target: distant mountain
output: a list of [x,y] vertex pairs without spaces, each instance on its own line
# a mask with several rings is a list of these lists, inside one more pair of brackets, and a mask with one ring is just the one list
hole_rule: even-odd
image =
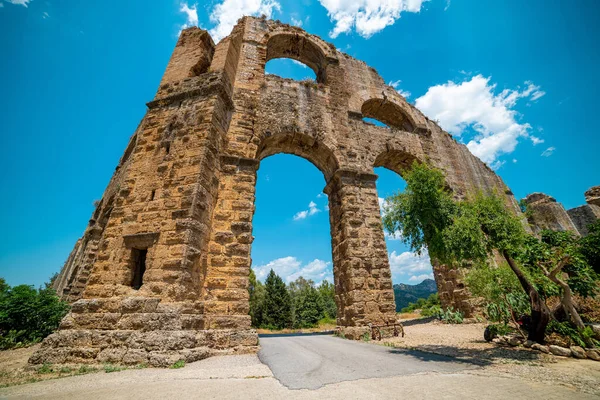
[[393,287],[395,298],[396,310],[397,312],[411,303],[413,303],[420,298],[427,298],[433,293],[437,293],[437,286],[434,280],[431,279],[427,279],[417,285],[399,284],[393,285]]

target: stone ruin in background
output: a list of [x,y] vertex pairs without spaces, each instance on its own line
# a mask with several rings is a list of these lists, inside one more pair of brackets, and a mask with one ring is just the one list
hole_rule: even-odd
[[[395,322],[396,318],[390,268],[378,202],[374,167],[385,167],[402,175],[414,160],[425,161],[442,170],[457,199],[481,189],[504,196],[507,206],[519,213],[518,204],[499,176],[384,82],[374,69],[299,28],[259,18],[245,17],[240,20],[230,35],[215,45],[208,33],[199,27],[183,30],[153,100],[147,104],[149,110],[134,133],[81,239],[77,242],[55,284],[58,294],[72,303],[72,310],[63,320],[58,331],[47,338],[30,362],[66,363],[107,362],[164,366],[181,359],[191,362],[214,354],[256,352],[259,337],[250,325],[248,283],[257,169],[262,159],[278,153],[295,154],[313,163],[324,175],[329,206],[338,326],[347,337],[356,338],[366,332],[368,324],[381,325]],[[434,273],[443,306],[452,306],[470,316],[473,303],[458,271],[434,264]],[[265,74],[265,63],[274,58],[289,58],[302,62],[315,71],[317,82],[296,81]],[[363,121],[364,116],[386,123],[387,129]]]
[[578,235],[585,236],[588,234],[587,226],[600,218],[600,186],[595,186],[585,192],[586,205],[581,206],[567,210],[552,197],[542,193],[534,193],[527,196],[524,200],[528,210],[528,220],[535,233],[539,233],[541,230],[546,229],[557,231],[571,231]]

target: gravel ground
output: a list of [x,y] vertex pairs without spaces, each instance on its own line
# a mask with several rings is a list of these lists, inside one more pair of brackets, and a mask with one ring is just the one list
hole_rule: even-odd
[[411,320],[403,322],[405,329],[405,337],[384,339],[380,344],[400,348],[414,349],[422,351],[454,357],[483,367],[468,373],[489,376],[516,377],[536,382],[559,384],[590,394],[600,395],[600,362],[558,357],[542,353],[521,347],[516,348],[500,346],[493,343],[486,342],[483,338],[483,333],[487,324],[471,324],[451,325],[429,320]]

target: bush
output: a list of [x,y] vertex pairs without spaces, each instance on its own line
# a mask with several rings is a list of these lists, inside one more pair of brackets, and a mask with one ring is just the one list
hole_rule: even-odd
[[456,310],[456,311],[452,308],[454,307],[450,307],[445,310],[443,310],[441,314],[440,319],[446,323],[451,324],[462,324],[464,319],[464,314],[460,311]]
[[514,330],[506,324],[493,324],[488,326],[487,326],[484,333],[484,337],[486,341],[490,341],[496,337],[509,334]]
[[600,346],[600,342],[594,339],[593,340],[594,333],[591,327],[589,326],[582,330],[578,330],[569,322],[559,322],[553,319],[549,324],[545,333],[550,334],[555,333],[566,338],[572,342],[572,343],[585,348],[586,347],[586,342],[591,342],[596,346]]
[[439,296],[437,293],[433,293],[426,299],[422,298],[418,299],[415,303],[409,303],[409,305],[401,310],[401,313],[411,313],[417,310],[421,310],[421,315],[425,317],[435,316],[439,315],[441,310]]
[[60,300],[53,289],[49,287],[36,289],[32,286],[22,285],[11,287],[5,283],[4,279],[0,278],[0,348],[5,349],[29,345],[40,341],[57,329],[61,320],[66,314],[68,310],[68,304]]

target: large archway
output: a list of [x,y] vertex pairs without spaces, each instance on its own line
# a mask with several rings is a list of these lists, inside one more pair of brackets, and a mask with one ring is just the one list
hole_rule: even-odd
[[[62,322],[60,331],[44,343],[32,362],[81,362],[80,354],[89,358],[83,362],[136,360],[164,367],[171,356],[192,360],[214,353],[256,351],[258,341],[249,316],[249,279],[257,168],[263,158],[282,152],[297,155],[311,161],[326,178],[324,192],[328,195],[332,261],[334,270],[338,327],[350,338],[359,338],[373,326],[395,322],[396,316],[389,262],[381,219],[374,167],[383,166],[399,173],[416,158],[444,171],[448,186],[458,198],[480,190],[504,193],[507,206],[519,212],[513,195],[494,172],[385,83],[373,67],[336,50],[335,46],[298,28],[265,19],[243,17],[229,35],[216,45],[207,32],[195,27],[183,31],[155,98],[147,104],[148,110],[122,163],[116,170],[103,197],[104,206],[114,194],[114,209],[107,216],[105,230],[88,230],[84,236],[98,238],[98,246],[77,246],[57,283],[62,285],[75,275],[82,285],[71,313]],[[318,85],[266,77],[264,67],[269,60],[283,57],[300,61],[316,72]],[[434,268],[438,285],[447,293],[445,305],[461,310],[470,309],[468,295],[455,271]],[[133,255],[148,253],[141,287],[132,287]],[[107,333],[90,349],[87,339],[100,329]],[[376,118],[392,129],[364,123],[363,117]],[[128,343],[162,343],[145,351]]]

